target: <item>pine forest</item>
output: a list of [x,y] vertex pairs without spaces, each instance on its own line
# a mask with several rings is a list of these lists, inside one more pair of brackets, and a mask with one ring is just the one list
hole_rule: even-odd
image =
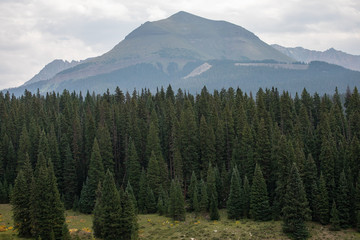
[[292,239],[306,239],[310,237],[306,222],[311,221],[330,226],[333,231],[350,228],[360,229],[360,96],[357,88],[349,89],[343,94],[334,89],[333,95],[311,94],[305,90],[294,96],[285,91],[280,92],[276,89],[260,89],[255,93],[246,93],[234,88],[216,90],[211,93],[204,87],[199,94],[191,94],[183,90],[173,90],[170,85],[153,93],[146,89],[124,92],[118,88],[112,93],[108,91],[102,95],[64,92],[43,94],[26,92],[20,97],[0,93],[0,203],[11,203],[15,227],[19,236],[46,239],[71,239],[65,219],[64,211],[70,208],[85,214],[93,214],[93,232],[95,237],[102,239],[138,239],[139,228],[136,214],[159,214],[180,222],[186,220],[186,212],[192,212],[198,215],[207,215],[209,220],[220,220],[219,210],[226,211],[228,220],[250,219],[258,221],[282,220],[282,232]]

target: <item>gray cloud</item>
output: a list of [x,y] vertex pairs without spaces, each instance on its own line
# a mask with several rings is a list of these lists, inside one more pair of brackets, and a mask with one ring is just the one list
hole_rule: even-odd
[[17,86],[28,80],[45,65],[54,59],[78,60],[99,55],[109,50],[126,36],[131,31],[145,21],[153,21],[165,18],[181,10],[187,11],[210,19],[225,20],[242,26],[253,32],[268,44],[277,43],[286,46],[302,46],[310,49],[325,50],[332,47],[354,54],[360,55],[360,2],[356,0],[246,0],[239,1],[235,0],[220,1],[216,0],[180,0],[176,1],[150,0],[125,1],[111,0],[51,0],[1,0],[0,5],[0,89]]

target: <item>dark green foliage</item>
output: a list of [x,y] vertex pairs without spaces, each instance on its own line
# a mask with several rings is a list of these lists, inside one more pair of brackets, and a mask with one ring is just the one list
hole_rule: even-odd
[[89,166],[88,175],[88,177],[84,186],[81,192],[80,200],[79,203],[80,211],[84,213],[91,213],[93,210],[95,203],[96,196],[95,194],[99,181],[103,181],[102,180],[104,176],[104,169],[102,159],[100,153],[99,146],[97,141],[95,137]]
[[75,166],[75,162],[72,156],[69,145],[67,143],[64,150],[65,152],[63,179],[63,191],[64,205],[66,209],[71,209],[73,206],[74,200],[77,193],[77,178]]
[[198,172],[199,170],[198,165],[199,167],[198,160],[198,138],[196,121],[195,116],[192,105],[189,100],[185,100],[185,109],[181,113],[179,127],[179,138],[178,142],[180,151],[182,156],[183,164],[185,166],[184,171],[184,175],[185,179],[189,179],[191,177],[192,171]]
[[218,195],[216,186],[216,182],[215,169],[211,166],[211,162],[208,167],[207,176],[207,188],[209,200],[210,203],[211,199],[211,196],[214,195],[215,201],[218,202]]
[[143,169],[141,174],[139,186],[139,192],[137,200],[138,202],[138,207],[139,213],[146,213],[147,211],[146,205],[148,194],[148,186],[146,174],[144,169]]
[[198,197],[197,186],[198,185],[196,176],[194,171],[193,170],[192,175],[190,180],[190,184],[188,188],[187,194],[189,198],[189,210],[192,211],[195,209],[194,206],[194,200],[195,194],[197,198]]
[[152,191],[156,193],[157,196],[159,192],[159,188],[161,184],[160,171],[159,167],[159,163],[155,154],[154,151],[152,151],[148,165],[147,174],[148,183]]
[[317,176],[317,171],[316,166],[311,154],[309,154],[305,162],[304,169],[304,174],[303,179],[304,187],[309,204],[309,206],[312,212],[312,215],[313,219],[316,219],[315,212],[316,214],[316,206]]
[[128,158],[126,164],[126,168],[127,178],[129,182],[133,188],[135,196],[138,196],[139,192],[139,184],[141,172],[141,168],[136,150],[133,141],[131,141],[128,153]]
[[106,124],[100,124],[97,131],[97,138],[99,146],[101,146],[100,150],[100,154],[102,159],[104,168],[105,170],[109,169],[113,174],[114,172],[114,163],[113,150],[110,133]]
[[332,207],[330,213],[330,225],[331,223],[330,230],[333,231],[338,231],[342,228],[340,228],[339,211],[337,209],[335,201],[333,201]]
[[209,165],[214,165],[215,163],[215,156],[216,158],[215,149],[215,136],[212,127],[208,126],[204,116],[202,116],[200,120],[199,131],[199,145],[200,153],[199,151],[200,157],[201,167],[204,172],[205,172]]
[[339,185],[338,188],[338,192],[336,200],[338,213],[338,217],[340,221],[340,227],[345,228],[349,227],[350,219],[350,214],[349,216],[350,208],[350,203],[348,185],[347,180],[345,176],[345,172],[343,170],[340,175]]
[[24,164],[26,158],[26,154],[30,152],[31,144],[27,129],[26,130],[26,125],[24,125],[20,136],[19,145],[18,155],[17,170],[19,171],[22,167]]
[[254,176],[253,178],[250,197],[250,214],[253,219],[257,221],[265,221],[270,220],[270,208],[266,184],[259,165],[257,164],[255,168]]
[[[67,209],[74,207],[90,214],[93,210],[98,184],[107,169],[113,173],[118,189],[125,189],[135,208],[142,213],[159,211],[168,216],[173,203],[168,195],[171,179],[176,179],[185,195],[188,209],[197,213],[210,211],[213,194],[219,208],[225,208],[228,203],[234,200],[231,179],[235,165],[238,172],[239,206],[235,218],[252,217],[261,220],[271,208],[273,219],[281,219],[292,162],[296,163],[306,194],[313,220],[325,224],[329,224],[331,205],[335,201],[341,228],[353,227],[360,223],[357,219],[360,211],[359,163],[360,149],[359,139],[360,135],[360,97],[357,89],[346,92],[344,110],[342,104],[342,93],[335,90],[334,96],[311,95],[304,89],[300,98],[298,94],[292,99],[287,91],[280,93],[276,88],[259,90],[255,97],[239,89],[224,89],[210,93],[205,87],[199,95],[180,90],[174,95],[170,87],[167,92],[160,90],[154,94],[147,89],[124,93],[118,88],[113,96],[108,92],[102,95],[87,93],[85,97],[65,90],[62,94],[50,93],[43,96],[26,92],[20,99],[6,94],[0,95],[0,203],[8,203],[12,189],[16,195],[21,195],[14,183],[16,175],[25,164],[26,152],[33,168],[37,165],[33,174],[42,178],[34,190],[50,188],[50,176],[45,172],[53,167],[58,190]],[[53,226],[44,222],[34,226],[34,232],[39,232],[39,226],[43,226],[49,238],[58,236],[63,225]],[[254,176],[256,162],[262,168],[263,180]],[[35,217],[51,208],[45,206],[37,212],[33,211]],[[40,196],[29,187],[27,193]],[[196,177],[207,180],[199,184]],[[30,209],[40,208],[36,202]],[[321,64],[311,64],[310,67],[320,67]],[[126,194],[121,193],[121,205]],[[263,208],[265,214],[256,211]],[[95,136],[98,143],[96,148]]]
[[328,194],[324,178],[322,174],[320,176],[318,189],[318,193],[316,196],[316,207],[317,217],[321,224],[328,224],[329,220],[329,205]]
[[62,239],[60,240],[70,240],[72,239],[67,225],[66,223],[63,224],[62,233]]
[[173,173],[174,179],[177,179],[182,182],[184,180],[183,177],[183,162],[179,148],[176,148],[174,152],[173,165]]
[[32,232],[33,236],[42,238],[43,239],[51,239],[51,234],[56,238],[53,239],[61,239],[62,235],[62,229],[65,222],[64,211],[63,205],[61,201],[52,164],[51,162],[47,162],[41,151],[39,155],[32,184],[31,207],[30,205]]
[[155,213],[157,210],[157,205],[154,193],[152,189],[148,186],[147,191],[147,197],[145,202],[146,212],[147,213]]
[[166,213],[166,210],[164,202],[161,195],[158,198],[157,207],[157,211],[161,217],[163,215]]
[[230,190],[230,194],[227,203],[227,208],[228,218],[231,219],[239,219],[243,216],[244,208],[244,195],[242,191],[242,186],[240,185],[240,181],[239,174],[237,170],[237,168],[234,168],[232,172],[231,183]]
[[121,201],[122,203],[122,225],[123,231],[121,235],[121,238],[125,240],[129,239],[132,240],[138,239],[138,229],[137,216],[135,210],[135,209],[131,195],[127,192],[125,192]]
[[30,201],[31,197],[31,192],[28,190],[31,189],[31,183],[33,179],[33,174],[30,161],[27,153],[25,156],[25,160],[17,176],[11,198],[11,202],[13,214],[14,223],[15,227],[18,231],[20,237],[32,237],[31,230],[31,215],[30,211],[31,203]]
[[173,180],[171,183],[170,192],[170,205],[169,209],[170,209],[169,213],[171,218],[175,220],[181,221],[185,221],[185,214],[184,197],[181,188],[180,183],[177,181]]
[[126,192],[129,196],[133,203],[133,205],[135,213],[139,212],[138,211],[137,206],[137,201],[132,187],[129,181],[127,185],[125,192],[126,190]]
[[290,171],[289,182],[287,186],[286,191],[284,198],[284,206],[282,210],[283,214],[283,231],[288,234],[291,238],[296,239],[305,239],[310,235],[305,225],[305,221],[309,219],[310,213],[303,184],[298,171],[295,163],[294,162]]
[[200,212],[200,210],[198,190],[197,186],[195,186],[194,191],[192,205],[193,203],[193,209],[196,214]]
[[220,216],[217,205],[217,201],[214,196],[215,195],[211,195],[210,202],[209,213],[210,211],[210,220],[219,220],[220,218]]
[[251,190],[247,176],[245,176],[244,181],[243,190],[244,208],[244,217],[248,218],[249,217],[250,205],[250,196]]
[[96,201],[94,209],[93,224],[92,228],[93,228],[95,238],[96,237],[101,238],[102,236],[103,227],[104,221],[103,217],[104,217],[103,213],[102,192],[102,185],[100,181],[96,192]]
[[108,170],[106,174],[101,188],[98,188],[98,191],[96,203],[96,211],[94,211],[94,231],[96,228],[95,236],[103,238],[104,240],[117,239],[123,234],[124,230],[122,215],[122,210],[120,196],[116,188],[113,176],[109,170]]
[[257,163],[261,165],[264,179],[267,183],[270,181],[272,169],[271,161],[271,144],[269,138],[268,130],[266,127],[264,119],[261,119],[258,128],[256,146],[255,158]]
[[5,177],[7,183],[12,185],[14,182],[16,177],[16,173],[17,159],[15,149],[14,149],[12,141],[10,139],[9,143],[6,157],[7,161]]
[[199,208],[201,212],[206,212],[208,209],[209,204],[209,200],[208,196],[206,183],[201,179],[200,184],[200,195],[199,204]]

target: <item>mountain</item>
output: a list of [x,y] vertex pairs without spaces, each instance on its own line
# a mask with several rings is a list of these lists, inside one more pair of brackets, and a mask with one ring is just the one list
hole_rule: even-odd
[[322,61],[337,65],[342,66],[351,70],[360,71],[360,55],[353,55],[331,48],[325,51],[319,51],[309,50],[301,47],[289,48],[274,44],[272,45],[275,49],[292,58],[298,61],[308,63],[312,61]]
[[360,72],[356,72],[334,65],[317,62],[308,64],[292,64],[295,60],[259,39],[256,35],[241,27],[228,22],[210,20],[184,12],[179,12],[163,20],[144,23],[128,35],[110,51],[100,56],[87,59],[58,73],[50,79],[34,82],[30,82],[20,87],[7,90],[16,95],[21,95],[26,90],[36,92],[38,88],[41,93],[52,91],[60,92],[64,89],[71,91],[94,91],[101,93],[107,90],[113,91],[117,85],[124,91],[146,88],[153,90],[161,86],[165,87],[170,84],[175,88],[181,88],[194,92],[199,91],[205,84],[209,90],[225,87],[239,87],[246,91],[255,91],[260,87],[275,87],[293,92],[299,92],[305,87],[311,92],[333,92],[338,85],[340,91],[345,91],[346,86],[352,87],[358,83],[360,78]]
[[51,79],[52,78],[58,73],[66,69],[76,66],[77,65],[81,63],[78,61],[70,61],[72,62],[57,59],[48,64],[37,74],[31,79],[23,84],[24,86],[37,82]]

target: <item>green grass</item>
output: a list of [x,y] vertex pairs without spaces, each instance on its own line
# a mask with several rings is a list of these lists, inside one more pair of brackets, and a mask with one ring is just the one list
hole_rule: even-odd
[[[173,221],[169,218],[164,217],[156,214],[138,215],[139,231],[139,235],[140,239],[184,239],[188,240],[192,239],[200,240],[204,239],[208,240],[227,239],[271,239],[275,240],[288,239],[282,232],[281,221],[257,222],[245,219],[237,221],[227,219],[225,210],[220,210],[221,221],[209,221],[208,216],[204,215],[197,217],[189,212],[186,217],[186,221],[182,222]],[[311,235],[310,239],[333,240],[341,239],[345,240],[360,239],[360,234],[351,229],[335,232],[329,231],[329,226],[324,226],[310,221],[307,225]],[[66,211],[66,220],[73,236],[77,235],[83,239],[92,239],[92,234],[91,230],[92,222],[92,215],[86,215],[71,211]],[[0,226],[5,226],[7,229],[13,225],[11,217],[11,206],[3,203],[0,207]],[[11,229],[4,232],[0,232],[0,240],[13,240],[23,239],[17,237],[15,232]]]

